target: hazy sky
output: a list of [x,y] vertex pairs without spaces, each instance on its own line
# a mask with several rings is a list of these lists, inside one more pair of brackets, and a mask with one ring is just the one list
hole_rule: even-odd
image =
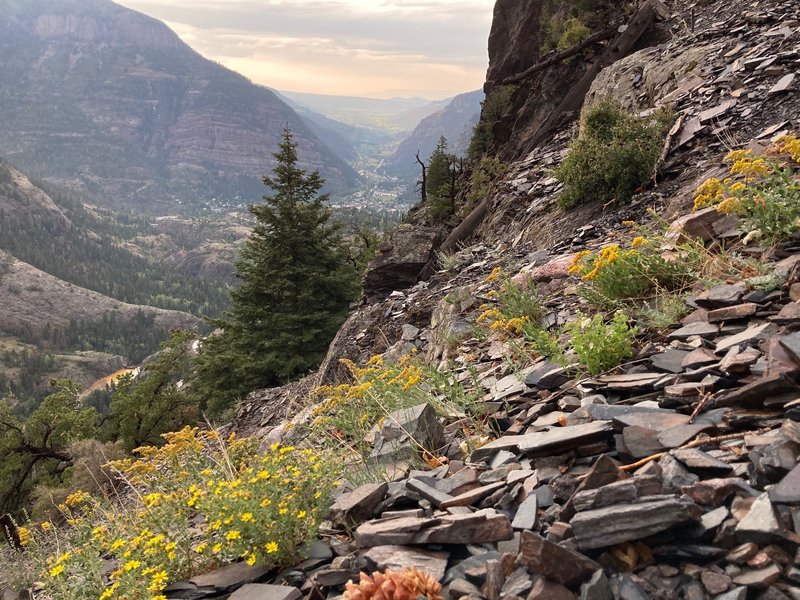
[[122,4],[164,21],[197,51],[247,76],[256,82],[283,90],[332,94],[383,97],[416,95],[436,99],[480,88],[483,82],[487,65],[487,42],[494,0],[116,0]]

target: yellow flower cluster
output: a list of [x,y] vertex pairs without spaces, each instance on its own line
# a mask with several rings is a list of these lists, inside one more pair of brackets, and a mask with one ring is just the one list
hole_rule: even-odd
[[697,211],[707,207],[712,206],[720,202],[724,196],[724,187],[722,182],[717,178],[708,178],[699,186],[694,199],[693,210]]
[[488,283],[492,283],[498,280],[504,275],[504,271],[501,267],[497,266],[490,273],[484,280]]
[[[158,599],[171,581],[190,576],[227,561],[241,559],[252,565],[259,561],[280,565],[295,559],[297,546],[313,535],[325,507],[327,492],[332,488],[336,473],[311,450],[276,444],[260,453],[257,440],[231,437],[223,441],[218,434],[188,427],[165,436],[165,446],[138,449],[141,457],[113,463],[133,484],[140,504],[123,509],[101,502],[83,492],[73,494],[63,504],[74,544],[58,558],[48,558],[45,571],[47,589],[56,597],[81,582],[81,597],[94,597],[102,600],[143,598]],[[116,562],[116,568],[104,577],[101,565],[104,556]],[[57,533],[49,523],[41,535]],[[59,530],[59,539],[62,546],[66,534]],[[73,513],[70,506],[79,506],[79,514]]]
[[617,261],[620,256],[620,247],[616,244],[612,244],[603,248],[592,262],[591,265],[592,268],[583,274],[581,280],[588,281],[595,279],[600,274],[603,269]]
[[785,135],[778,139],[775,145],[775,150],[779,153],[788,155],[795,164],[800,164],[800,138],[793,135]]
[[728,153],[726,160],[732,163],[729,171],[731,175],[736,175],[743,176],[747,182],[751,182],[769,175],[772,171],[770,167],[763,158],[758,157],[754,157],[752,150],[736,150]]

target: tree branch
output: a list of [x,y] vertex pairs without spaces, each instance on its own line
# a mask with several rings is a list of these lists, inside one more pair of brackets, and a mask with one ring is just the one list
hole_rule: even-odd
[[502,80],[501,85],[505,85],[517,83],[554,64],[562,61],[580,52],[584,49],[600,41],[612,38],[617,32],[622,22],[617,22],[605,30],[595,33],[589,36],[580,42],[567,49],[545,57],[545,59],[535,64],[522,72]]

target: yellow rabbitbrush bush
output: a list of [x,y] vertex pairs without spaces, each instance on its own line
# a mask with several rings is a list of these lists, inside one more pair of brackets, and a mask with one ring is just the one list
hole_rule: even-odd
[[796,173],[800,160],[800,140],[795,136],[783,136],[761,156],[757,156],[750,150],[736,150],[728,153],[724,159],[730,163],[729,176],[723,179],[709,178],[699,186],[694,199],[694,211],[715,205],[721,212],[737,214],[741,220],[743,233],[764,239],[771,244],[778,244],[786,240],[800,230],[800,182]]
[[[423,364],[411,353],[395,363],[386,360],[380,355],[373,356],[363,368],[346,359],[340,361],[350,372],[353,379],[351,383],[316,388],[311,394],[322,401],[312,411],[312,428],[323,432],[354,450],[365,459],[371,450],[365,440],[375,425],[380,426],[389,414],[398,410],[428,403],[441,414],[471,414],[477,416],[482,414],[481,405],[476,396],[466,392],[462,385],[446,373],[441,373]],[[438,448],[424,448],[434,454]]]
[[[129,483],[133,494],[123,491],[124,501],[112,502],[80,492],[69,496],[60,509],[66,520],[66,528],[53,527],[49,522],[33,529],[26,556],[39,561],[47,597],[94,600],[164,599],[163,590],[171,583],[239,559],[251,564],[287,565],[298,559],[298,546],[316,534],[318,524],[329,505],[329,494],[336,476],[333,467],[311,451],[277,444],[260,454],[257,441],[249,438],[221,440],[216,432],[188,428],[164,436],[167,442],[162,448],[139,448],[141,458],[115,462],[115,466]],[[105,575],[105,558],[110,558],[116,567]],[[38,550],[58,549],[48,557]]]
[[629,248],[623,248],[616,244],[609,245],[597,252],[583,251],[577,253],[568,273],[580,277],[582,284],[578,292],[590,301],[603,305],[613,305],[619,300],[644,299],[663,290],[675,290],[685,285],[693,279],[692,270],[685,261],[669,260],[663,257],[657,240],[640,235],[632,240]]

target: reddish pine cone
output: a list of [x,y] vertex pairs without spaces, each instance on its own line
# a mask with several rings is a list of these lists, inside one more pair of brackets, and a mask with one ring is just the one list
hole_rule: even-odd
[[440,594],[442,586],[430,575],[413,568],[408,568],[401,572],[387,570],[383,573],[377,572],[370,576],[362,572],[359,583],[347,582],[344,596],[345,600],[416,600],[422,596],[428,600],[443,600]]

